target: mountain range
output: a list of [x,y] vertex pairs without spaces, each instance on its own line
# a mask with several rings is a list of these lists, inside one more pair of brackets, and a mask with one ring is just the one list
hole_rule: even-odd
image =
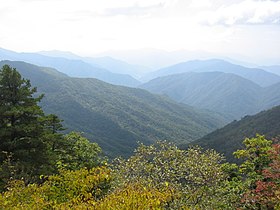
[[74,130],[82,132],[92,141],[97,142],[103,149],[106,154],[111,157],[119,155],[126,156],[130,155],[136,146],[138,141],[149,144],[157,140],[167,140],[175,142],[179,144],[193,141],[214,130],[225,125],[228,120],[222,115],[204,110],[200,110],[189,106],[177,103],[165,97],[152,94],[145,90],[112,85],[96,79],[88,78],[72,78],[51,68],[40,67],[23,62],[7,61],[1,61],[0,66],[7,64],[15,68],[26,78],[30,79],[33,86],[38,87],[39,94],[44,92],[45,96],[41,103],[44,110],[48,113],[54,113],[64,120],[64,125],[70,130]]
[[280,76],[280,65],[273,65],[271,66],[261,66],[260,68],[272,73],[276,74]]
[[111,71],[112,73],[121,74],[127,74],[132,76],[135,78],[139,78],[144,74],[148,72],[152,71],[152,69],[148,67],[139,65],[134,65],[121,60],[115,59],[109,56],[89,57],[84,57],[76,55],[70,52],[56,51],[42,51],[37,53],[39,53],[39,54],[52,57],[60,57],[64,58],[77,60],[81,60],[96,67],[107,69]]
[[243,66],[250,67],[258,67],[261,63],[266,65],[272,63],[279,64],[279,59],[270,57],[269,59],[263,58],[264,59],[257,58],[259,59],[247,57],[236,53],[232,53],[222,54],[213,52],[209,52],[198,50],[198,51],[182,49],[178,50],[167,51],[159,49],[147,48],[141,48],[143,49],[127,50],[120,51],[118,50],[108,51],[96,54],[95,53],[95,57],[105,56],[109,56],[117,59],[126,61],[130,64],[133,64],[150,67],[151,69],[155,70],[163,68],[183,62],[198,59],[204,60],[209,59],[220,59],[225,60],[229,62]]
[[[231,152],[240,147],[242,141],[245,137],[252,137],[257,132],[270,136],[277,135],[279,111],[279,107],[251,116],[247,116],[280,105],[280,83],[279,66],[263,66],[256,69],[234,64],[224,60],[215,59],[207,60],[196,60],[180,63],[151,72],[153,68],[127,63],[121,60],[105,56],[92,58],[78,56],[69,52],[53,51],[44,51],[36,53],[18,53],[0,48],[0,59],[10,59],[0,62],[0,66],[8,64],[16,68],[26,78],[30,79],[33,85],[38,87],[39,93],[46,94],[41,104],[46,113],[54,113],[64,120],[64,124],[68,129],[83,132],[90,140],[99,143],[108,157],[123,156],[129,156],[137,145],[138,141],[149,144],[159,140],[167,140],[184,145],[194,142],[208,148],[213,148],[225,154],[232,161]],[[150,80],[142,85],[135,77],[145,81]],[[234,121],[221,129],[214,131],[233,120]],[[145,77],[139,78],[145,72],[150,72]]]
[[94,62],[88,63],[73,56],[71,59],[66,58],[61,56],[57,57],[52,56],[48,56],[37,53],[18,53],[13,51],[2,49],[0,47],[0,60],[4,60],[21,61],[28,62],[36,65],[50,67],[54,68],[59,69],[59,71],[73,77],[86,78],[96,78],[103,81],[113,84],[134,87],[140,84],[140,82],[131,76],[127,74],[114,73],[104,68],[97,64],[94,64]]
[[228,115],[231,120],[239,119],[243,116],[250,114],[254,114],[262,110],[267,109],[280,104],[280,82],[267,87],[263,87],[249,80],[235,74],[219,72],[190,72],[188,73],[176,74],[174,75],[159,77],[139,86],[140,87],[154,93],[166,95],[178,102],[187,104],[199,108],[207,109]]
[[176,64],[168,67],[162,68],[156,71],[150,73],[145,76],[142,80],[148,81],[155,78],[170,75],[189,72],[211,72],[215,71],[235,74],[256,83],[257,84],[264,87],[280,82],[280,76],[277,75],[258,68],[250,68],[230,63],[224,60],[216,59],[211,59],[209,60],[193,60]]

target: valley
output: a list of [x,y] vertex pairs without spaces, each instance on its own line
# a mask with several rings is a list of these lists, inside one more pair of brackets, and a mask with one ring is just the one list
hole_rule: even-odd
[[[199,144],[201,138],[209,139],[209,145],[202,140],[204,146],[210,149],[210,142],[218,140],[209,133],[214,132],[234,120],[239,120],[245,116],[252,115],[280,104],[280,76],[258,68],[251,68],[238,65],[220,59],[196,60],[180,63],[154,71],[143,66],[130,64],[119,60],[108,57],[91,58],[78,56],[68,52],[54,51],[50,52],[46,51],[37,53],[18,53],[1,48],[0,52],[1,66],[7,64],[17,69],[24,77],[29,79],[38,88],[38,92],[46,95],[40,104],[47,113],[54,113],[64,120],[63,124],[67,129],[82,132],[86,137],[100,145],[106,155],[110,157],[122,156],[129,157],[140,142],[150,144],[158,140],[167,140],[180,145],[186,145],[193,141]],[[227,156],[233,152],[225,145],[219,144],[222,149],[216,148]],[[151,77],[151,80],[141,84],[140,80],[146,80]],[[132,75],[140,79],[133,79]]]

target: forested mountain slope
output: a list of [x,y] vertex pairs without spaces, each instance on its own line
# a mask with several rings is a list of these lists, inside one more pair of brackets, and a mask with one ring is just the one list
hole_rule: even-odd
[[242,142],[246,137],[250,138],[256,135],[256,133],[264,135],[269,139],[280,135],[280,106],[278,106],[273,108],[266,111],[263,111],[255,115],[251,116],[247,116],[238,121],[234,121],[226,126],[215,131],[205,136],[200,139],[193,142],[190,144],[197,144],[205,148],[212,148],[225,155],[229,161],[234,161],[232,154],[235,150],[242,148]]
[[271,108],[271,107],[279,105],[280,97],[280,83],[278,83],[271,86],[265,88],[263,92],[262,103],[263,107],[267,109],[267,108]]
[[209,60],[194,60],[186,62],[181,63],[160,69],[147,75],[145,79],[147,81],[158,77],[175,74],[181,73],[192,72],[210,72],[217,71],[227,73],[232,73],[242,77],[258,84],[263,87],[271,85],[280,82],[280,76],[257,68],[249,68],[242,66],[233,64],[229,62],[223,60],[215,59],[211,59]]
[[0,66],[7,64],[16,68],[22,74],[24,78],[29,78],[34,86],[38,86],[38,92],[45,94],[42,104],[44,110],[49,113],[57,114],[61,119],[65,120],[65,126],[71,130],[83,131],[89,139],[98,143],[108,155],[112,156],[121,155],[130,155],[137,144],[137,141],[151,143],[159,139],[172,141],[177,143],[190,142],[197,139],[221,126],[225,125],[226,122],[224,117],[218,114],[195,109],[189,106],[181,105],[166,98],[152,94],[144,90],[111,85],[95,79],[72,78],[55,71],[54,69],[43,68],[22,62],[2,61]]
[[191,72],[187,73],[177,74],[157,78],[138,87],[140,87],[155,93],[167,95],[178,102],[184,103],[196,107],[215,111],[227,114],[233,119],[240,119],[240,117],[250,114],[255,114],[260,111],[280,104],[280,83],[278,83],[268,87],[262,87],[251,81],[231,73],[215,72]]

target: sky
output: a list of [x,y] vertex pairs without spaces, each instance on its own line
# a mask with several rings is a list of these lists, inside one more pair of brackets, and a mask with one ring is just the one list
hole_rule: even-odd
[[81,55],[88,56],[108,51],[119,51],[141,49],[157,49],[169,51],[183,50],[211,52],[221,54],[236,54],[257,59],[280,60],[280,0],[0,0],[0,47],[20,52],[32,52],[44,50],[56,50],[69,51]]

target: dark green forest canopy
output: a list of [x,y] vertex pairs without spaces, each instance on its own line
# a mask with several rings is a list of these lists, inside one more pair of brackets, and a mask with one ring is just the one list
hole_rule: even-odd
[[[41,100],[42,96],[33,99],[33,95],[36,91],[36,88],[32,88],[29,80],[22,79],[20,74],[16,70],[11,68],[7,65],[5,65],[0,72],[0,127],[0,135],[1,141],[0,150],[9,153],[13,153],[14,158],[24,160],[30,155],[27,150],[22,149],[25,147],[30,148],[30,153],[39,159],[44,157],[44,148],[37,148],[37,139],[42,142],[42,136],[44,133],[44,124],[42,123],[44,115],[42,109],[36,104]],[[41,149],[42,155],[38,155]],[[3,152],[2,154],[1,161],[3,161]]]
[[269,86],[263,87],[241,76],[236,75],[234,72],[230,73],[219,72],[215,69],[211,72],[190,72],[179,74],[175,74],[157,78],[139,86],[154,93],[167,95],[174,100],[183,103],[199,108],[209,109],[210,110],[225,114],[232,120],[238,120],[247,115],[253,115],[263,110],[268,109],[280,104],[280,84],[279,82]]
[[242,148],[242,142],[246,137],[251,138],[257,133],[265,136],[269,138],[279,137],[280,129],[280,105],[271,109],[264,111],[252,116],[246,116],[238,121],[234,121],[226,126],[211,133],[198,140],[191,143],[195,145],[197,144],[205,148],[212,148],[221,153],[225,155],[228,161],[236,161],[232,154],[236,150]]
[[[1,150],[0,159],[2,165],[6,161],[7,169],[1,175],[1,182],[5,182],[5,178],[8,178],[10,174],[15,172],[16,177],[27,176],[26,180],[31,181],[42,173],[47,173],[48,170],[52,171],[50,167],[52,160],[48,153],[48,147],[51,142],[51,140],[46,138],[50,138],[54,141],[60,137],[55,135],[56,130],[52,131],[48,130],[48,120],[37,103],[41,100],[43,96],[33,97],[33,95],[36,91],[36,88],[32,88],[29,80],[23,79],[17,70],[5,64],[0,71],[0,140],[0,152]],[[8,165],[12,165],[14,172],[9,169]]]

